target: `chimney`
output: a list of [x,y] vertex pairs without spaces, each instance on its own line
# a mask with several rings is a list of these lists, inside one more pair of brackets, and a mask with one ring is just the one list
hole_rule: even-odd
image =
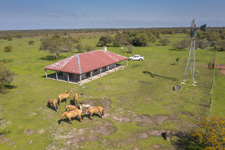
[[104,51],[107,51],[107,47],[105,45],[103,48]]

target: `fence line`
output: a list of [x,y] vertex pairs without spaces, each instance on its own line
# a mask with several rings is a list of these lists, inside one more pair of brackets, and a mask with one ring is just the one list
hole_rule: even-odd
[[213,87],[213,83],[215,72],[216,59],[216,55],[217,51],[215,48],[215,55],[214,59],[213,72],[212,79],[211,92],[210,98],[209,107],[208,120],[209,122],[211,110],[212,97]]

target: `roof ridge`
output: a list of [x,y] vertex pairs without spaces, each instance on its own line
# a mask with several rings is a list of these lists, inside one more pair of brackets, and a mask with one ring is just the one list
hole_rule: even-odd
[[79,73],[81,74],[81,67],[80,63],[79,54],[77,54],[78,60]]
[[[108,53],[106,53],[108,52],[103,50],[104,54],[105,53],[109,56],[116,61],[118,61],[118,59],[116,59]],[[109,50],[109,52],[110,52],[110,51]]]

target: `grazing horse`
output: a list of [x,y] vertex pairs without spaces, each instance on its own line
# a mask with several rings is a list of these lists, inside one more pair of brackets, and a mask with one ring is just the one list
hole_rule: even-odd
[[71,111],[80,109],[82,112],[82,109],[81,105],[76,106],[74,105],[66,105],[65,107],[67,112],[70,112]]
[[77,102],[78,98],[78,94],[76,93],[74,93],[73,96],[74,103],[77,107],[78,106]]
[[54,107],[56,111],[58,111],[57,102],[57,100],[55,99],[49,98],[47,104],[47,106],[50,108],[52,104],[53,106]]
[[92,117],[93,113],[98,113],[99,111],[102,119],[103,114],[104,116],[104,111],[103,107],[99,106],[94,106],[96,107],[88,107],[87,111],[86,109],[86,115],[88,111],[90,115],[90,119],[92,120]]
[[69,112],[66,111],[62,113],[62,118],[63,120],[65,116],[69,119],[68,123],[71,124],[72,124],[72,122],[71,118],[78,116],[79,118],[80,123],[82,119],[82,110],[76,109],[78,110],[74,110]]
[[60,105],[62,99],[66,99],[66,103],[67,103],[69,95],[70,95],[71,92],[72,94],[72,90],[69,90],[69,91],[63,94],[60,94],[58,97],[58,105]]

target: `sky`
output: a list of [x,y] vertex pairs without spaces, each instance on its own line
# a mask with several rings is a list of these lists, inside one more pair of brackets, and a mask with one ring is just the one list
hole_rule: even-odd
[[96,28],[143,28],[166,27],[189,27],[194,18],[197,26],[200,26],[206,24],[211,27],[225,27],[225,0],[0,0],[0,30],[23,30],[46,29],[73,29]]

